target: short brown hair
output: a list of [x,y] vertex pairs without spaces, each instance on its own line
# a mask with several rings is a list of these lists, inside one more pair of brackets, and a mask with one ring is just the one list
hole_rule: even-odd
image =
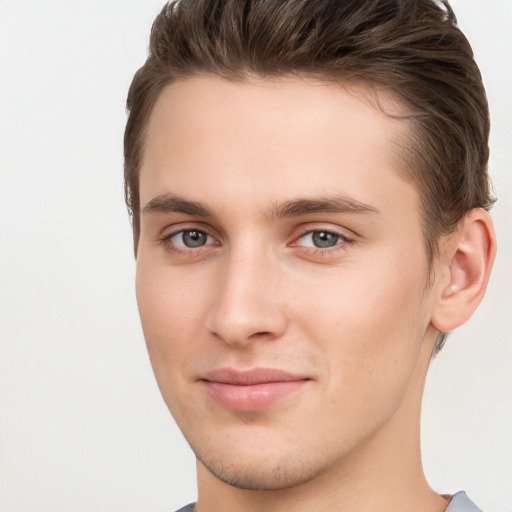
[[423,0],[174,0],[166,4],[154,22],[147,61],[136,73],[128,94],[127,109],[129,113],[124,140],[126,202],[132,218],[136,252],[140,228],[139,182],[138,176],[148,119],[158,96],[165,86],[177,80],[207,74],[241,81],[252,76],[273,77],[291,74],[306,75],[328,81],[355,81],[391,91],[407,109],[406,119],[411,119],[413,128],[409,142],[399,150],[407,164],[407,174],[419,189],[427,253],[431,262],[436,253],[440,236],[455,230],[466,212],[477,207],[490,208],[493,202],[487,171],[489,123],[488,106],[482,80],[469,43],[458,27],[455,17],[447,1]]

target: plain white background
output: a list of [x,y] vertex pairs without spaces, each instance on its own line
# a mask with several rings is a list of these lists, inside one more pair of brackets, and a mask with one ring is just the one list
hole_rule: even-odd
[[[141,332],[134,295],[134,269],[130,228],[123,201],[122,172],[122,138],[125,120],[124,103],[131,76],[144,61],[151,22],[163,4],[160,0],[47,0],[0,0],[0,512],[172,511],[196,498],[194,458],[165,408],[152,375]],[[491,171],[499,200],[493,214],[499,239],[499,255],[485,301],[473,319],[450,338],[444,351],[432,365],[424,403],[423,438],[425,470],[433,486],[442,493],[465,489],[486,512],[512,512],[512,357],[510,325],[512,314],[512,99],[512,0],[452,0],[459,21],[473,45],[487,85],[493,121]]]

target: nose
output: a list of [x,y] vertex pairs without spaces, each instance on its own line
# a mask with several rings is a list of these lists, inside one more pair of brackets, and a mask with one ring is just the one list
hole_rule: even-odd
[[223,266],[216,278],[216,290],[207,318],[207,327],[210,332],[228,344],[241,347],[257,340],[273,340],[282,336],[286,330],[288,324],[288,320],[283,303],[282,289],[279,269],[261,254],[250,254],[250,250],[238,255],[233,254],[223,262]]

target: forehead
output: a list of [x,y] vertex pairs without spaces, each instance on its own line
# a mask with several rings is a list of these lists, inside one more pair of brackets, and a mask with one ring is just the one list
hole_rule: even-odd
[[[406,122],[390,118],[377,106],[373,92],[361,86],[340,86],[308,78],[290,77],[268,80],[258,79],[242,82],[234,82],[212,77],[197,77],[175,83],[165,88],[158,98],[149,120],[140,174],[141,206],[157,195],[172,192],[196,200],[212,199],[215,203],[227,198],[245,208],[253,203],[263,207],[266,203],[307,195],[340,193],[365,202],[384,203],[392,198],[383,194],[383,187],[411,187],[402,178],[402,164],[397,148],[405,139],[409,128]],[[400,107],[388,94],[380,93],[377,100],[385,111],[397,112]]]

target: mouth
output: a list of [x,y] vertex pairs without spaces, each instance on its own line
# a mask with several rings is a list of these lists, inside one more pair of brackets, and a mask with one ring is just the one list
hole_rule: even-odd
[[209,398],[225,409],[244,412],[252,412],[267,408],[297,392],[312,379],[276,369],[260,368],[248,370],[238,370],[231,368],[222,368],[207,373],[203,376],[199,380]]

